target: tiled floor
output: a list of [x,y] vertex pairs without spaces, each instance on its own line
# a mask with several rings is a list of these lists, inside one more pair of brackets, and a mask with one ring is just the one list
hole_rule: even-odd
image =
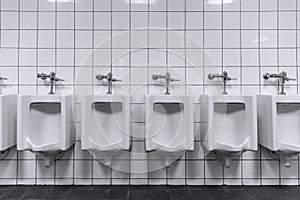
[[191,199],[208,200],[236,200],[279,200],[283,199],[292,200],[300,199],[300,187],[292,186],[215,186],[148,186],[0,186],[0,198],[3,199],[146,199],[150,200],[154,199],[187,200]]

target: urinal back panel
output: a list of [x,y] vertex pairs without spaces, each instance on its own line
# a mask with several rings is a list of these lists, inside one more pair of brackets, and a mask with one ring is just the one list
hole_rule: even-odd
[[277,132],[279,141],[283,143],[292,145],[300,147],[300,103],[289,103],[285,102],[287,103],[278,103],[276,104],[277,110],[276,108],[277,114]]
[[162,151],[173,152],[187,150],[194,150],[194,138],[193,115],[193,102],[192,97],[186,96],[148,95],[146,98],[146,151],[157,150]]
[[173,143],[179,143],[185,139],[183,134],[180,133],[185,130],[184,129],[183,124],[184,118],[183,120],[184,104],[182,103],[154,103],[153,108],[152,126],[151,133],[155,139],[156,140],[160,142],[162,144],[167,146]]
[[220,104],[216,103],[214,105],[214,115],[213,113],[215,119],[220,119],[220,123],[223,123],[222,127],[220,131],[220,135],[218,140],[220,143],[231,144],[236,146],[242,144],[245,139],[247,130],[246,123],[246,115],[245,104],[243,103],[224,103]]
[[29,118],[29,136],[31,141],[38,146],[41,146],[59,142],[61,139],[61,133],[62,135],[61,126],[61,103],[53,102],[55,103],[44,103],[40,102],[38,103],[31,103],[30,105]]
[[73,95],[18,95],[17,132],[17,149],[20,150],[45,151],[63,151],[69,149],[75,142],[75,125],[73,115]]
[[97,144],[101,145],[105,145],[123,140],[124,134],[124,124],[125,122],[124,117],[124,112],[122,107],[122,102],[94,102],[92,105],[91,119],[92,127],[91,137]]
[[88,95],[83,98],[82,111],[81,137],[82,143],[82,149],[86,149],[98,151],[107,151],[120,150],[122,149],[126,150],[130,148],[130,142],[129,119],[129,106],[128,97],[123,95]]

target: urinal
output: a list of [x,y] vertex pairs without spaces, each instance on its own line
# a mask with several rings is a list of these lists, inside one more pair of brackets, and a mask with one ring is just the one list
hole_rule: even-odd
[[74,124],[72,105],[73,99],[73,95],[18,95],[17,118],[17,150],[28,150],[38,154],[44,157],[46,167],[50,166],[51,162],[57,154],[62,155],[63,151],[67,150],[75,143],[75,122]]
[[1,130],[0,137],[0,153],[1,151],[0,159],[4,158],[8,153],[8,149],[11,147],[16,145],[17,117],[17,110],[16,106],[17,102],[17,95],[11,94],[3,94],[1,95],[0,96],[0,126]]
[[159,156],[160,154],[165,161],[165,165],[168,166],[170,165],[172,160],[179,154],[187,150],[194,150],[194,138],[193,115],[193,98],[189,96],[158,95],[146,95],[146,151],[157,151]]
[[279,154],[283,160],[286,167],[291,167],[291,156],[295,155],[300,153],[300,96],[290,96],[280,95],[276,96],[268,95],[257,95],[258,124],[259,140],[259,144],[270,150],[274,153]]
[[225,167],[230,167],[231,161],[231,157],[234,155],[239,154],[245,151],[257,151],[257,119],[256,100],[256,96],[246,95],[200,95],[200,116],[202,121],[207,123],[206,129],[204,131],[203,146],[209,151],[215,151],[221,158]]
[[129,100],[128,96],[122,95],[88,95],[83,97],[82,106],[82,120],[81,139],[82,149],[92,151],[98,157],[104,160],[104,164],[107,166],[111,166],[111,160],[121,152],[119,151],[129,150],[130,146],[129,117]]

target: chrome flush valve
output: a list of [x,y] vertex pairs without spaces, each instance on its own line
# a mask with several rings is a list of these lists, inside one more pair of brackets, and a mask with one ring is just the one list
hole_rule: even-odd
[[112,72],[110,72],[105,75],[101,74],[97,74],[95,77],[97,80],[102,81],[103,79],[107,79],[107,82],[106,82],[108,86],[108,89],[107,94],[112,94],[112,84],[113,82],[122,81],[119,79],[113,78],[113,76]]
[[222,78],[223,86],[223,90],[222,94],[228,95],[226,94],[228,94],[226,90],[226,86],[227,82],[232,80],[236,80],[238,79],[229,77],[228,72],[224,71],[223,72],[222,74],[217,74],[209,73],[208,75],[208,79],[212,80],[216,78]]
[[166,80],[166,92],[163,94],[170,95],[169,88],[170,81],[171,82],[176,81],[180,81],[180,79],[177,79],[171,78],[171,73],[167,72],[164,75],[160,74],[153,74],[152,77],[153,80],[164,79]]
[[274,74],[267,73],[263,74],[263,78],[266,80],[270,79],[271,78],[278,78],[280,83],[281,84],[280,89],[278,93],[281,95],[285,95],[286,93],[284,91],[284,86],[285,82],[290,81],[296,81],[296,79],[287,77],[287,72],[283,71],[282,72],[278,74],[274,73]]
[[47,94],[54,94],[53,90],[55,82],[61,81],[65,81],[64,80],[56,77],[56,73],[52,71],[52,72],[49,73],[51,74],[39,73],[37,74],[37,78],[41,78],[42,80],[46,80],[48,77],[50,80],[51,88],[49,93]]

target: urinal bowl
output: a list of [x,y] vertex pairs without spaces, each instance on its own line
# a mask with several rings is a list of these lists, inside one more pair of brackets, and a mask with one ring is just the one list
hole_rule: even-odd
[[287,96],[257,95],[258,111],[258,124],[259,140],[259,144],[272,151],[272,155],[278,154],[276,157],[280,159],[284,162],[287,167],[291,166],[291,156],[295,155],[300,153],[300,96]]
[[224,166],[229,167],[231,162],[231,156],[238,155],[246,151],[257,151],[257,126],[256,97],[249,95],[238,96],[232,95],[218,95],[214,96],[206,95],[200,95],[200,112],[201,121],[206,122],[206,127],[202,133],[203,145],[208,151],[214,151],[223,161]]
[[111,160],[122,152],[122,151],[129,150],[130,146],[129,116],[129,103],[128,96],[120,95],[88,95],[83,97],[82,106],[82,128],[81,133],[82,149],[91,151],[96,157],[99,161],[103,161],[106,166],[111,166]]
[[75,142],[75,125],[73,117],[73,95],[18,95],[17,132],[17,150],[28,150],[45,158],[45,166],[49,166],[54,158],[70,148]]
[[185,96],[153,95],[146,95],[146,151],[156,151],[158,156],[159,154],[165,161],[165,165],[169,166],[174,159],[178,158],[178,155],[182,155],[183,152],[187,150],[194,150],[194,139],[193,116],[193,98],[189,96]]
[[0,150],[1,154],[0,155],[0,159],[4,158],[7,154],[9,148],[16,145],[17,115],[17,110],[16,106],[17,102],[17,95],[9,94],[5,94],[7,95],[0,95]]

